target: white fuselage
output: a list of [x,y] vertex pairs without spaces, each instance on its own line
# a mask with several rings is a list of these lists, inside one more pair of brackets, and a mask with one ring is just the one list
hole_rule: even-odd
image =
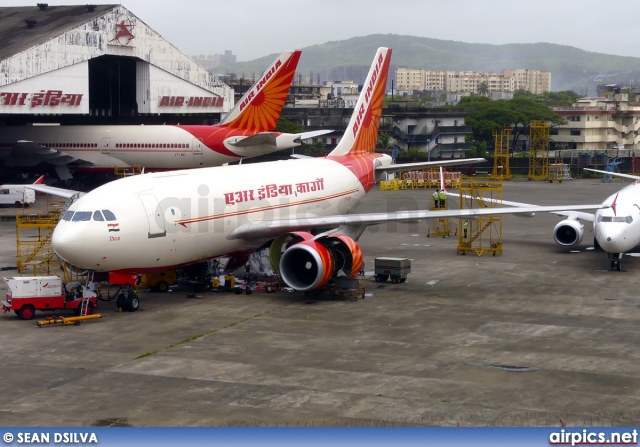
[[608,253],[623,253],[634,249],[640,242],[640,186],[637,182],[624,188],[607,198],[603,203],[611,207],[596,210],[594,225],[595,238],[601,248]]
[[[237,166],[229,166],[138,175],[111,182],[90,192],[73,203],[67,213],[67,217],[60,221],[52,235],[52,246],[59,256],[75,266],[100,271],[126,270],[139,272],[186,264],[229,254],[254,251],[268,240],[241,240],[228,238],[229,233],[244,223],[280,219],[347,214],[365,193],[364,187],[350,169],[330,158],[292,160]],[[95,220],[97,210],[109,210],[100,214]]]
[[0,159],[7,159],[13,153],[13,145],[19,141],[29,141],[72,156],[80,160],[79,166],[94,170],[101,168],[111,170],[115,167],[141,166],[150,169],[183,169],[214,166],[239,160],[244,157],[261,155],[279,150],[272,146],[256,146],[239,150],[230,145],[224,143],[225,139],[240,132],[213,126],[135,125],[123,125],[119,126],[36,126],[4,127],[0,136]]

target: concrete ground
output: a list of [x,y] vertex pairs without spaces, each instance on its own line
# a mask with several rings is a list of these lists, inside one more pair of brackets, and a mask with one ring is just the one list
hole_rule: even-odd
[[[135,313],[116,313],[114,302],[100,304],[105,317],[76,326],[55,325],[38,328],[35,321],[21,321],[12,313],[0,314],[1,365],[0,370],[0,419],[2,425],[81,426],[131,425],[136,426],[413,426],[492,425],[559,426],[561,417],[569,425],[640,425],[640,297],[640,259],[625,255],[621,272],[611,272],[605,254],[591,249],[592,236],[588,225],[584,243],[576,250],[561,249],[552,241],[551,230],[560,217],[546,214],[530,218],[503,217],[503,255],[457,255],[457,238],[427,237],[430,222],[383,225],[369,228],[360,240],[368,272],[378,256],[410,257],[413,269],[407,282],[400,284],[366,282],[366,298],[354,302],[306,297],[301,293],[235,295],[204,292],[189,300],[186,290],[175,289],[165,294],[140,292],[141,310]],[[556,184],[512,181],[504,184],[504,199],[541,204],[596,204],[623,185],[621,181],[575,180]],[[424,208],[433,190],[372,191],[359,207],[360,212]],[[15,223],[0,222],[0,263],[4,276],[15,276]]]

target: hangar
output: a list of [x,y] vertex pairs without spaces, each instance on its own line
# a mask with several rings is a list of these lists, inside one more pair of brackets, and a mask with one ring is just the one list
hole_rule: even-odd
[[87,124],[158,124],[179,122],[183,124],[214,124],[234,106],[233,90],[184,54],[122,5],[50,6],[44,2],[30,7],[0,7],[0,125],[27,125],[32,123]]

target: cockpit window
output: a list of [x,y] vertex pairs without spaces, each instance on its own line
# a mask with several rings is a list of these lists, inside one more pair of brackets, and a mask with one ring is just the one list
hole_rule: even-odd
[[73,211],[66,211],[62,217],[63,220],[67,221],[71,221],[73,216],[75,212]]
[[599,216],[597,220],[597,222],[608,222],[627,223],[631,223],[633,219],[631,216]]
[[101,212],[98,210],[93,213],[93,220],[96,221],[103,221],[105,220]]
[[72,221],[76,222],[81,221],[90,221],[93,213],[92,212],[84,211],[77,211],[73,216]]
[[107,221],[113,221],[117,220],[113,212],[112,212],[108,210],[102,210],[102,214],[103,213],[106,220]]

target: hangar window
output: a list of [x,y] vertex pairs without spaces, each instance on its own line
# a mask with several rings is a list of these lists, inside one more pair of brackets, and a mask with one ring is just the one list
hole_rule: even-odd
[[101,212],[98,210],[93,213],[93,220],[98,221],[103,221],[105,220]]
[[109,210],[102,210],[102,214],[103,213],[106,220],[107,221],[115,221],[116,219],[114,213]]
[[77,211],[73,216],[72,220],[73,222],[84,221],[90,221],[93,213],[92,212],[84,211]]

